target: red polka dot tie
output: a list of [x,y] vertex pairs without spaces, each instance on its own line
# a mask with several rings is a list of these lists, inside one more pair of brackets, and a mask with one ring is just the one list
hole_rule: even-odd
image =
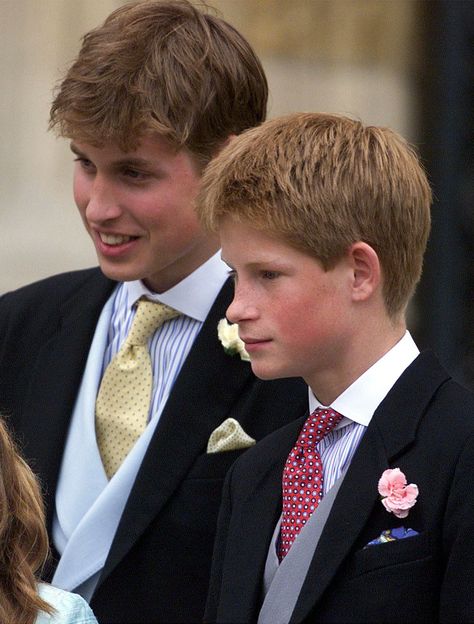
[[318,451],[318,444],[341,420],[344,416],[331,409],[317,408],[307,419],[301,431],[295,446],[289,455],[284,468],[282,483],[283,504],[282,517],[278,550],[278,555],[280,562],[285,557],[299,533],[319,504],[323,496],[323,469],[321,457]]

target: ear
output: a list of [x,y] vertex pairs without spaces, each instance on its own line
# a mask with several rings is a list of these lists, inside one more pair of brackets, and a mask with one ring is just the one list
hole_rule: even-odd
[[382,276],[381,265],[377,254],[371,246],[359,240],[351,246],[348,251],[349,261],[350,261],[353,275],[352,280],[352,301],[365,301],[371,298],[380,287]]

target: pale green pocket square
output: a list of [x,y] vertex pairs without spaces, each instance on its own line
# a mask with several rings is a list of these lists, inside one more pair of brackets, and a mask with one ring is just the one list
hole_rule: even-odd
[[245,432],[237,420],[232,418],[228,418],[218,427],[211,433],[207,447],[207,453],[217,453],[248,448],[255,445],[256,441]]

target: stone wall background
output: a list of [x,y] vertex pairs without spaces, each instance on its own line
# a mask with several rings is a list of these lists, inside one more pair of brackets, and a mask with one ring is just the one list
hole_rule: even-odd
[[[0,0],[0,293],[57,272],[95,265],[95,256],[75,209],[71,193],[72,158],[67,142],[56,138],[47,131],[48,112],[53,88],[79,48],[81,36],[104,19],[112,10],[123,3],[117,0]],[[300,110],[325,110],[356,115],[366,122],[391,126],[416,143],[419,139],[418,116],[420,9],[423,0],[216,0],[211,4],[248,38],[263,61],[271,89],[269,117]]]

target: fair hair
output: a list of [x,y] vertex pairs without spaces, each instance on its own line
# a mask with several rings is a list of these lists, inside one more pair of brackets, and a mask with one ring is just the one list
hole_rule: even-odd
[[261,64],[250,45],[236,29],[219,17],[199,9],[187,0],[148,1],[129,3],[112,12],[103,24],[85,35],[79,53],[58,88],[50,111],[50,124],[61,136],[100,146],[106,143],[116,143],[125,151],[135,149],[143,133],[155,132],[168,139],[179,148],[186,147],[195,155],[201,164],[206,164],[228,136],[258,124],[265,119],[268,93],[267,81]]
[[431,190],[424,171],[414,150],[399,134],[387,128],[364,125],[359,121],[343,116],[319,113],[298,113],[269,121],[235,138],[206,168],[198,201],[198,213],[204,226],[211,231],[218,230],[220,218],[229,216],[273,233],[293,246],[318,259],[326,270],[334,266],[355,242],[362,241],[370,245],[378,255],[383,272],[383,297],[388,314],[393,317],[404,311],[421,275],[423,258],[430,227]]

